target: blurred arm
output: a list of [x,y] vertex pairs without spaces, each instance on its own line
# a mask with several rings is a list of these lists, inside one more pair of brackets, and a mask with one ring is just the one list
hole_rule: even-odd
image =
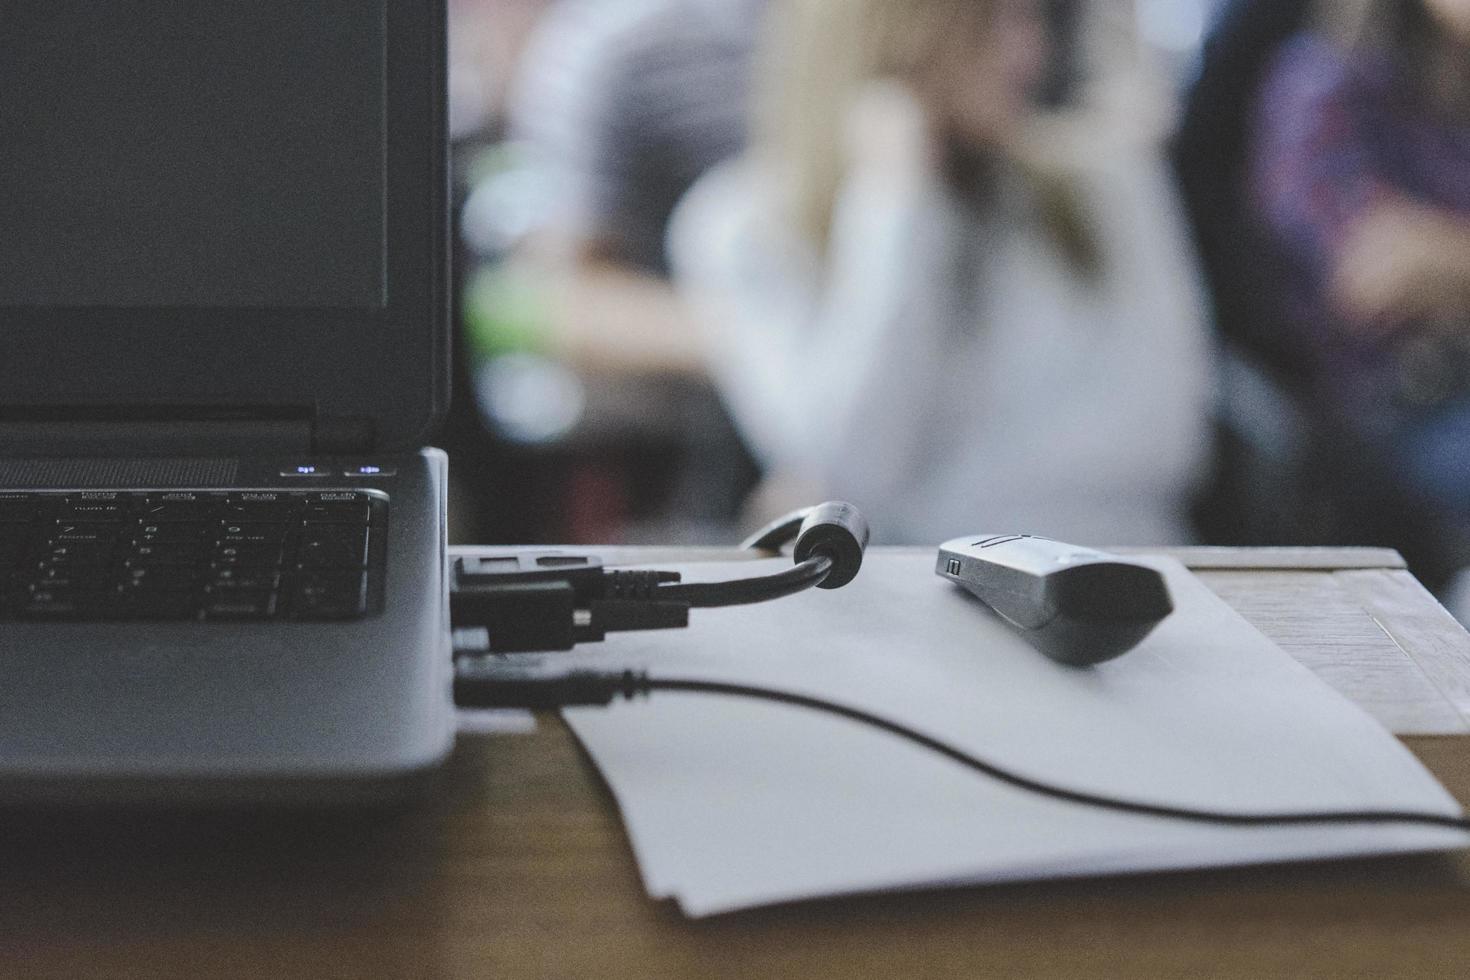
[[579,370],[612,375],[666,374],[703,375],[703,355],[690,312],[666,280],[619,258],[609,243],[592,240],[554,245],[546,242],[526,246],[514,260],[541,283],[548,300],[547,344],[556,355]]
[[580,370],[606,374],[700,373],[701,357],[688,314],[658,269],[666,215],[660,213],[649,188],[658,183],[663,147],[650,144],[644,125],[646,114],[660,110],[638,98],[636,85],[645,55],[641,26],[646,13],[638,4],[614,5],[588,0],[554,7],[528,56],[512,102],[511,132],[554,186],[554,202],[540,229],[518,248],[513,260],[524,277],[539,284],[546,298],[548,345]]
[[1331,274],[1329,289],[1337,304],[1358,321],[1390,323],[1464,317],[1470,313],[1470,218],[1400,198],[1378,201],[1348,232]]

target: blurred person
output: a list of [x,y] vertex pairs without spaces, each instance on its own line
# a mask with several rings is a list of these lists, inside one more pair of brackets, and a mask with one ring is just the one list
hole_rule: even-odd
[[549,177],[553,205],[520,251],[522,259],[549,280],[548,291],[556,297],[549,326],[552,344],[573,363],[597,371],[634,374],[656,372],[703,376],[703,365],[688,313],[667,285],[664,250],[667,219],[681,196],[704,171],[743,148],[751,49],[764,0],[560,0],[545,18],[526,56],[511,105],[511,137],[531,150],[533,165]]
[[750,151],[700,180],[675,216],[669,247],[677,279],[701,317],[709,364],[740,427],[772,476],[767,508],[828,496],[848,497],[865,510],[881,540],[924,544],[976,531],[1029,531],[1097,545],[1185,542],[1187,501],[1207,447],[1210,371],[1200,289],[1156,148],[1093,128],[1063,136],[1040,127],[1030,97],[1050,58],[1040,4],[1029,0],[777,0],[759,64],[763,86]]
[[1316,24],[1284,45],[1272,64],[1257,104],[1251,188],[1257,219],[1289,261],[1271,296],[1286,327],[1311,354],[1309,372],[1312,396],[1343,420],[1384,471],[1405,487],[1412,502],[1426,502],[1462,525],[1470,514],[1470,0],[1341,0],[1321,4]]
[[537,347],[577,371],[589,392],[583,430],[595,433],[577,452],[577,465],[593,466],[599,453],[608,459],[625,500],[608,535],[722,541],[743,497],[759,474],[705,374],[689,312],[668,285],[663,256],[666,222],[677,200],[707,168],[739,151],[744,143],[750,52],[764,0],[562,0],[548,12],[526,54],[512,100],[510,134],[550,203],[519,243],[506,271],[538,298]]

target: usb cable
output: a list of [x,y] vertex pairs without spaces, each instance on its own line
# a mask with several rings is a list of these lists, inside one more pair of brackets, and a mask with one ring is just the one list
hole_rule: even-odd
[[844,502],[829,502],[788,515],[746,541],[743,547],[770,550],[794,539],[794,566],[775,574],[714,583],[683,583],[678,572],[608,569],[597,556],[544,549],[499,549],[456,560],[451,583],[451,618],[458,637],[478,636],[481,642],[461,644],[460,653],[519,653],[569,650],[581,643],[603,641],[609,632],[686,628],[690,609],[724,607],[771,601],[811,588],[834,589],[849,583],[859,572],[869,536],[867,523],[856,508]]

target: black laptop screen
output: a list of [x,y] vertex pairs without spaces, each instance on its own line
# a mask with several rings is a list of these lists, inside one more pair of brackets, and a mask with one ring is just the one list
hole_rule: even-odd
[[385,215],[385,0],[53,0],[44,4],[0,4],[0,307],[151,307],[380,309],[386,305]]

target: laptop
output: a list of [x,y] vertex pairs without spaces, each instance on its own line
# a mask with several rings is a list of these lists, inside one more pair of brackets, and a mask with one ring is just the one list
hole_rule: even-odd
[[443,0],[147,0],[8,0],[0,14],[0,804],[36,800],[360,800],[411,789],[447,755],[453,741],[446,565],[446,457],[425,446],[444,414],[449,379]]

